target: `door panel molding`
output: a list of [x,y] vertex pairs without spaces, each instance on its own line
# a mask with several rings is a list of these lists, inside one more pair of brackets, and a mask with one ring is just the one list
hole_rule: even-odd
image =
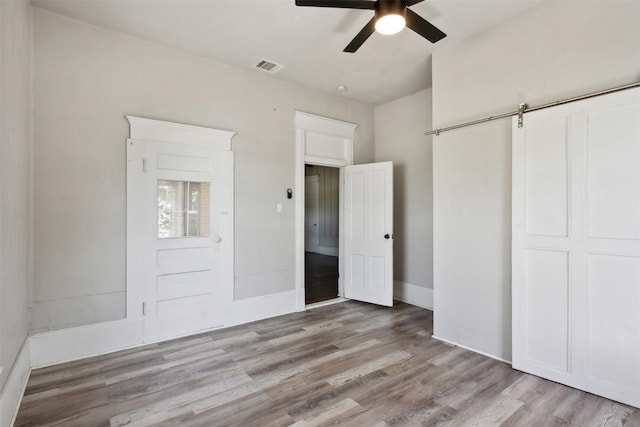
[[342,169],[345,183],[344,194],[344,227],[345,289],[344,297],[371,303],[388,306],[393,306],[393,162],[382,162],[348,166]]
[[512,218],[512,318],[513,367],[546,378],[638,407],[640,403],[640,238],[640,87],[584,100],[526,114],[522,129],[513,119]]

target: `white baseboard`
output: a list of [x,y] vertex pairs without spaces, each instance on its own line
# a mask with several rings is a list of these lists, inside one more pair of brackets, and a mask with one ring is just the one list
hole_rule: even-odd
[[68,328],[35,334],[30,337],[31,345],[31,364],[32,368],[38,368],[122,350],[144,344],[143,323],[142,319],[132,320],[123,319],[115,321],[105,322]]
[[433,310],[433,289],[415,285],[405,282],[394,280],[394,299],[410,304],[421,307],[426,309]]
[[457,343],[437,336],[432,334],[432,338],[436,339],[443,342],[468,350],[482,355],[510,365],[512,364],[512,362],[479,350],[463,345]]
[[[38,368],[113,352],[150,343],[144,340],[144,327],[142,319],[129,320],[123,319],[115,321],[99,323],[34,334],[30,338],[30,361],[32,367]],[[225,309],[224,324],[222,328],[291,313],[296,311],[296,290],[284,292],[236,301]],[[186,334],[162,338],[165,340],[177,338]],[[194,330],[193,334],[205,332],[207,330]]]
[[242,300],[234,301],[225,311],[224,325],[227,327],[291,313],[296,311],[296,302],[297,290],[289,291],[255,297]]
[[12,426],[15,420],[26,386],[31,371],[30,354],[30,341],[27,337],[13,365],[10,370],[4,386],[0,392],[0,426]]
[[333,247],[319,246],[318,251],[319,253],[323,255],[334,256],[339,256],[339,250],[337,247]]

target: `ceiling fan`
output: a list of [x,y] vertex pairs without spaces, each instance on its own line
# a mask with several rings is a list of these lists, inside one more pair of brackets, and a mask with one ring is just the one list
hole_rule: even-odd
[[375,15],[346,47],[343,51],[353,53],[376,31],[382,34],[394,34],[400,31],[406,26],[428,40],[434,43],[444,38],[446,34],[408,8],[424,0],[378,0],[374,1],[364,0],[295,0],[296,6],[305,6],[375,10]]

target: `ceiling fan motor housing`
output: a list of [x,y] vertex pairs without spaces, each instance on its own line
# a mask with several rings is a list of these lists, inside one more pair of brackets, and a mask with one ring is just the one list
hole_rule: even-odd
[[402,0],[380,0],[376,2],[375,9],[375,16],[376,20],[377,20],[384,16],[391,14],[399,15],[406,19],[406,3]]

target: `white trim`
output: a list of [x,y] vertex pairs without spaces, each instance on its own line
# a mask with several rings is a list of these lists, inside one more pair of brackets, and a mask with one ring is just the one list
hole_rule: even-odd
[[335,119],[325,117],[299,111],[295,111],[295,127],[301,129],[337,136],[353,140],[355,131],[358,126],[357,124]]
[[291,313],[296,311],[296,290],[292,290],[283,292],[234,301],[225,311],[224,322],[226,327],[242,324],[264,319]]
[[339,248],[335,247],[319,246],[318,251],[318,253],[322,255],[333,256],[339,256]]
[[416,285],[402,281],[394,280],[394,299],[413,305],[427,309],[433,310],[433,289]]
[[205,145],[211,148],[229,151],[231,148],[231,139],[237,133],[230,131],[196,126],[156,120],[132,116],[125,116],[130,124],[130,138],[149,141],[175,143],[194,145],[200,146]]
[[305,290],[304,286],[305,280],[305,272],[304,267],[305,263],[304,244],[305,222],[305,213],[304,209],[305,197],[305,157],[304,153],[305,137],[305,133],[304,129],[296,128],[295,167],[295,190],[299,196],[294,198],[295,212],[295,261],[296,265],[295,276],[296,302],[296,311],[305,311]]
[[33,368],[38,368],[108,353],[145,344],[143,334],[143,319],[123,319],[109,322],[105,322],[62,329],[35,334],[30,337],[31,343],[31,364]]
[[[344,260],[345,250],[344,252],[345,244],[345,235],[344,231],[345,217],[345,213],[344,209],[345,203],[345,185],[344,168],[339,168],[339,175],[339,219],[338,254],[338,296],[343,297],[345,296],[345,280],[346,276],[344,267],[345,263]],[[353,165],[353,156],[349,161],[349,165]],[[351,155],[353,155],[353,149],[351,149]]]
[[338,298],[335,298],[310,304],[306,305],[306,310],[308,310],[326,306],[344,302],[349,300],[345,298],[341,297],[336,297]]
[[457,343],[437,336],[432,334],[432,338],[436,339],[443,342],[468,350],[473,352],[490,358],[511,365],[512,363],[511,361],[504,359],[498,357],[470,347],[463,345]]
[[15,421],[22,399],[31,370],[30,355],[30,341],[27,337],[10,371],[3,388],[0,392],[0,426],[12,426]]

